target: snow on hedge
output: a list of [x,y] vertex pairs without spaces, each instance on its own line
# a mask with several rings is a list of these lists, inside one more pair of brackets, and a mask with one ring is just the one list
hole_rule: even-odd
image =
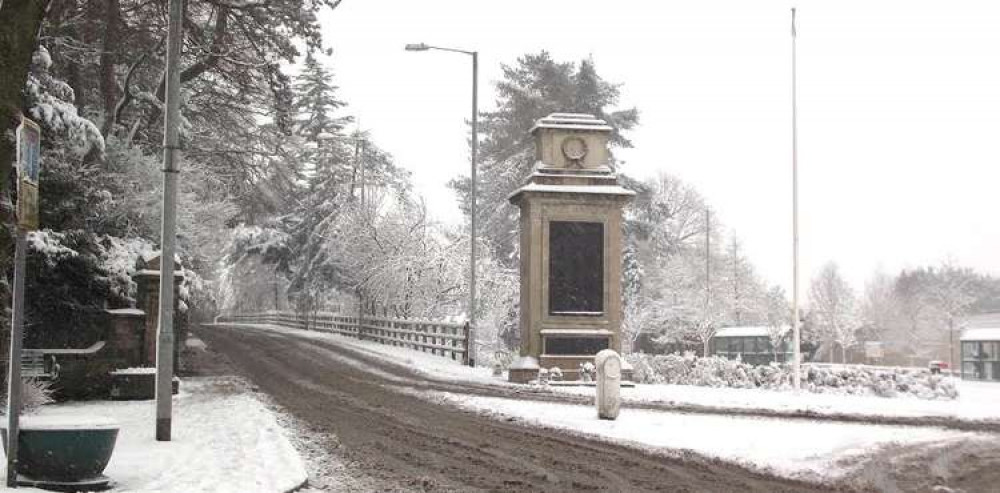
[[106,146],[102,134],[94,123],[79,114],[74,102],[75,98],[73,89],[63,81],[51,75],[49,71],[53,62],[45,46],[39,46],[32,59],[32,69],[28,78],[25,91],[31,104],[28,111],[31,117],[44,126],[46,130],[65,136],[68,147],[77,157],[82,157],[94,147],[103,152]]
[[[775,364],[756,366],[739,361],[716,357],[701,358],[690,354],[649,355],[640,353],[625,356],[634,368],[634,379],[640,383],[668,384],[736,388],[760,388],[772,390],[792,390],[793,372],[790,365]],[[922,369],[888,368],[853,366],[829,367],[806,364],[802,366],[802,385],[805,390],[817,393],[832,393],[858,395],[873,395],[883,397],[910,396],[925,399],[936,399],[949,400],[957,398],[958,391],[953,382],[941,376]]]
[[32,231],[28,233],[26,238],[30,249],[35,252],[41,255],[50,266],[55,266],[59,259],[66,257],[75,257],[79,255],[77,251],[64,245],[66,234],[45,229],[44,230]]
[[99,238],[98,244],[102,247],[100,254],[102,267],[108,271],[113,290],[120,296],[134,303],[137,287],[132,277],[136,273],[138,261],[155,253],[155,245],[151,242],[141,238],[123,238],[107,235]]

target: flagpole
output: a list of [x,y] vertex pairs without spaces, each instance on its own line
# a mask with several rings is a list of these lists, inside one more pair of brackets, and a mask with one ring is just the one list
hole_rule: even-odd
[[799,307],[799,241],[798,218],[798,177],[797,154],[797,87],[796,74],[796,34],[795,18],[796,8],[791,8],[792,20],[792,160],[793,216],[793,348],[793,379],[795,391],[801,390],[801,375],[800,371],[801,361],[800,347],[801,343]]

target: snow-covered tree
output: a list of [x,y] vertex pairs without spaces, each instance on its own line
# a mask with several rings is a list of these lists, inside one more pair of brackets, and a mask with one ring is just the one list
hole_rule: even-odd
[[764,301],[764,322],[775,360],[778,361],[778,353],[793,336],[790,331],[792,327],[791,323],[793,314],[784,291],[780,286],[773,286],[767,291]]
[[[606,81],[597,74],[593,61],[587,58],[579,63],[556,62],[547,51],[521,56],[514,65],[502,65],[503,78],[496,83],[496,110],[481,113],[479,130],[482,140],[479,150],[480,171],[477,192],[477,212],[482,233],[496,250],[496,256],[512,267],[516,262],[517,208],[507,203],[507,196],[524,183],[535,163],[534,142],[528,132],[536,120],[554,112],[572,112],[593,114],[607,121],[614,129],[611,140],[612,147],[632,147],[624,132],[633,128],[639,122],[637,109],[613,110],[620,97],[620,86]],[[452,185],[459,194],[463,212],[467,217],[470,206],[469,177],[452,180]]]
[[830,343],[831,361],[833,360],[834,343],[840,346],[841,350],[842,361],[846,362],[846,350],[857,342],[856,336],[861,323],[856,297],[852,289],[840,274],[839,269],[835,263],[831,262],[826,264],[812,281],[809,295],[810,305],[818,331],[826,342]]
[[976,300],[973,291],[975,276],[971,269],[962,269],[949,262],[945,262],[936,271],[937,275],[935,281],[927,287],[926,294],[928,301],[933,304],[940,315],[942,328],[947,334],[949,346],[948,353],[950,368],[955,368],[955,333],[959,320],[967,314],[969,308]]
[[728,304],[732,312],[730,318],[735,326],[760,324],[765,321],[769,301],[766,287],[760,279],[754,267],[750,261],[742,252],[741,242],[733,236],[726,248],[723,266],[723,271],[725,288],[721,295],[729,299]]
[[[703,244],[706,230],[705,211],[709,208],[704,198],[692,187],[676,177],[665,173],[660,173],[656,177],[640,182],[628,181],[628,185],[637,192],[636,199],[626,208],[626,219],[634,230],[636,240],[645,241],[656,257],[666,257]],[[713,241],[717,241],[721,238],[718,234],[719,228],[715,228]]]
[[332,84],[333,77],[329,70],[322,65],[315,55],[315,51],[311,51],[306,54],[300,73],[293,84],[294,96],[294,103],[292,107],[295,131],[304,137],[308,142],[319,143],[323,134],[338,135],[353,118],[335,115],[346,104],[336,96],[337,86]]

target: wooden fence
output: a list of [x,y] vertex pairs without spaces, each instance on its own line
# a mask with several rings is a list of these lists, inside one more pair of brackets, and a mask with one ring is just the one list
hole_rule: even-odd
[[402,347],[446,357],[469,364],[468,342],[470,329],[468,324],[449,323],[421,320],[394,319],[374,317],[357,317],[323,312],[303,317],[292,311],[270,311],[260,313],[223,315],[216,318],[216,323],[268,324],[291,328],[338,334],[391,346]]

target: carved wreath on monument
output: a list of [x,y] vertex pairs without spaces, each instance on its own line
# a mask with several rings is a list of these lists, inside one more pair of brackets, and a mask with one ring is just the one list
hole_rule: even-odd
[[589,150],[586,143],[581,137],[568,137],[562,141],[561,150],[564,156],[572,163],[579,167],[582,160],[586,155]]

